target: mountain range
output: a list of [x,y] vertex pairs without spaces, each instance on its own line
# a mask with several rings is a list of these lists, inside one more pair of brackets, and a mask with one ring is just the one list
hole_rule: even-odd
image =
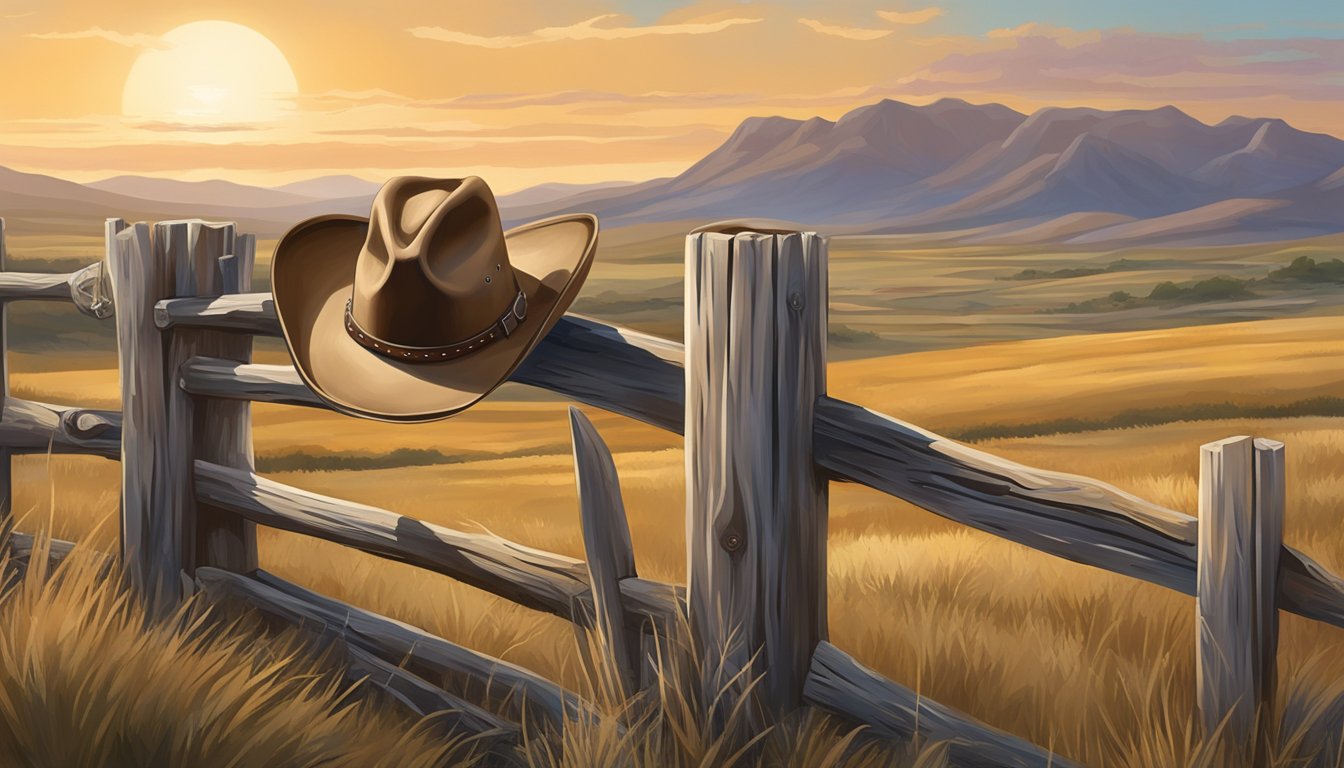
[[[758,117],[746,119],[722,145],[676,177],[643,182],[588,185],[546,184],[499,198],[508,224],[575,210],[599,214],[606,228],[652,223],[682,229],[719,219],[749,217],[785,219],[835,234],[888,233],[973,242],[1240,242],[1289,239],[1344,231],[1344,141],[1329,135],[1305,132],[1277,119],[1232,117],[1210,126],[1175,108],[1111,111],[1083,108],[1044,108],[1028,116],[1004,106],[945,99],[923,107],[887,100],[853,110],[837,120]],[[259,188],[222,181],[192,182],[125,176],[84,184],[0,168],[0,215],[54,220],[73,217],[179,218],[189,216],[233,219],[261,234],[275,234],[302,218],[323,213],[366,214],[377,184],[350,176],[329,176],[275,188]]]
[[609,225],[749,217],[785,218],[835,233],[906,233],[987,242],[1198,240],[1216,242],[1286,239],[1344,231],[1344,140],[1299,130],[1278,119],[1233,117],[1210,126],[1171,106],[1150,110],[1107,111],[1084,108],[1046,108],[1027,116],[998,104],[978,105],[948,98],[923,107],[888,100],[853,110],[834,122],[822,119],[749,118],[726,142],[678,177],[576,196],[557,205],[525,206],[510,212],[519,220],[569,210],[589,210]]

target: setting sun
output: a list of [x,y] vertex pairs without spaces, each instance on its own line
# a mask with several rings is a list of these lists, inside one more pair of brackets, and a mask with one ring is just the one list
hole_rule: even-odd
[[159,45],[141,54],[130,70],[123,93],[123,114],[134,119],[200,125],[270,122],[280,118],[297,87],[294,73],[282,52],[266,37],[248,27],[225,21],[200,21],[176,27],[160,37]]

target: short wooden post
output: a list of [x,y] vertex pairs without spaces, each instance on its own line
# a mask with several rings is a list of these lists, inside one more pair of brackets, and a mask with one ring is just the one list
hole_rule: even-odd
[[[159,522],[179,553],[173,565],[188,576],[201,564],[242,572],[256,569],[255,526],[248,521],[196,501],[192,480],[192,460],[201,459],[226,466],[252,470],[253,458],[250,405],[247,401],[206,401],[198,403],[178,385],[177,371],[192,356],[203,355],[251,362],[251,336],[200,328],[176,328],[170,331],[167,354],[169,427],[168,482],[171,488],[170,501]],[[235,224],[188,220],[156,223],[156,248],[162,248],[167,259],[175,266],[175,297],[209,297],[249,290],[255,247],[252,236],[238,236]]]
[[[0,447],[0,531],[7,529],[12,523],[12,454],[8,448]],[[8,301],[0,301],[0,406],[10,393],[9,387],[7,359],[8,354],[7,329]],[[4,218],[0,218],[0,273],[7,270],[6,226]]]
[[771,719],[798,707],[814,648],[827,637],[826,586],[827,485],[814,466],[812,446],[813,404],[825,391],[827,292],[827,250],[825,240],[814,233],[727,231],[690,234],[686,244],[685,393],[689,606],[691,628],[707,668],[722,670],[710,687],[723,685],[741,670],[740,682],[759,677],[758,712]]
[[1204,735],[1221,743],[1225,765],[1250,765],[1265,748],[1273,713],[1278,624],[1277,605],[1279,555],[1281,549],[1285,491],[1283,443],[1241,436],[1207,444],[1201,450],[1198,544],[1197,610],[1198,617],[1197,700]]
[[172,265],[163,249],[153,247],[150,225],[142,223],[127,227],[118,219],[108,219],[106,226],[116,319],[123,419],[121,541],[124,567],[131,582],[151,599],[176,594],[180,588],[177,566],[178,548],[168,546],[157,523],[158,511],[167,507],[169,494],[165,356],[163,338],[154,322],[154,304],[172,295]]
[[615,681],[622,696],[627,699],[634,693],[639,677],[642,636],[641,630],[625,627],[619,580],[637,576],[628,522],[623,503],[618,477],[610,451],[588,418],[578,409],[571,406],[569,410],[582,529],[594,607],[593,623],[600,631],[614,662],[613,668],[620,679]]

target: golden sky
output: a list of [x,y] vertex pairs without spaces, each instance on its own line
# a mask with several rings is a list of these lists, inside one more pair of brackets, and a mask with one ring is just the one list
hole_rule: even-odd
[[[999,102],[1027,113],[1042,106],[1153,107],[1171,103],[1210,123],[1232,114],[1281,117],[1304,129],[1340,134],[1344,114],[1344,13],[1331,2],[1279,3],[1272,14],[1194,0],[1180,16],[1155,0],[1136,0],[1131,21],[1111,7],[1066,11],[1050,0],[947,0],[943,2],[670,2],[666,0],[495,0],[491,2],[213,1],[0,0],[0,72],[6,73],[0,107],[0,165],[85,181],[125,173],[273,184],[330,173],[352,173],[376,180],[395,173],[480,174],[500,192],[547,181],[585,182],[673,175],[719,144],[747,115],[836,116],[882,97],[923,104],[945,96]],[[211,19],[230,24],[182,27]]]

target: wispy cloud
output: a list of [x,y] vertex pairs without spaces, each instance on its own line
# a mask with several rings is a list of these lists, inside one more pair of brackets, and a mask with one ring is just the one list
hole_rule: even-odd
[[1029,25],[993,35],[1006,43],[1004,47],[985,51],[951,54],[894,83],[902,95],[944,95],[957,92],[1011,94],[1044,100],[1124,100],[1131,103],[1183,103],[1279,98],[1315,103],[1344,100],[1344,40],[1314,38],[1223,40],[1137,32],[1132,30],[1078,31],[1043,25]]
[[941,7],[932,6],[912,11],[877,11],[878,17],[890,23],[901,25],[921,25],[929,22],[943,15],[944,11]]
[[615,14],[605,14],[563,27],[544,27],[525,34],[494,36],[484,36],[438,27],[415,27],[408,30],[415,37],[469,46],[493,49],[504,49],[564,41],[599,40],[617,40],[651,36],[714,34],[736,26],[761,22],[762,18],[731,18],[710,22],[692,22],[638,26],[597,26],[603,23],[619,17]]
[[[876,28],[831,24],[820,20],[808,18],[799,18],[798,23],[820,34],[857,41],[871,41],[888,37],[896,31],[894,27]],[[877,11],[876,16],[889,24],[909,26],[924,24],[942,15],[944,11],[938,7],[929,7],[913,11]]]
[[883,38],[892,34],[893,29],[876,29],[835,25],[827,24],[818,20],[806,18],[798,18],[799,23],[821,34],[853,40],[867,41]]
[[134,48],[155,48],[163,46],[158,36],[142,33],[124,33],[95,26],[88,29],[76,31],[33,32],[27,33],[25,37],[48,40],[63,40],[102,39],[122,46]]

